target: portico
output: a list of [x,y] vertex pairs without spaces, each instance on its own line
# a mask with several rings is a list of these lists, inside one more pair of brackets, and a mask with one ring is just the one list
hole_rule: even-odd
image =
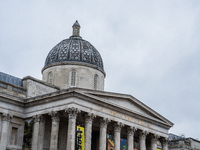
[[[121,137],[127,139],[128,150],[133,150],[135,141],[139,142],[139,150],[157,150],[157,139],[163,143],[163,149],[167,149],[168,130],[170,126],[170,122],[152,110],[151,111],[147,109],[148,107],[141,104],[137,103],[138,108],[133,111],[133,109],[126,109],[108,100],[102,99],[100,95],[103,94],[109,94],[110,98],[122,98],[121,101],[129,101],[136,106],[136,99],[127,95],[123,95],[115,93],[107,93],[98,91],[79,89],[80,88],[69,89],[61,92],[64,94],[62,99],[57,98],[57,93],[54,94],[54,99],[52,96],[46,95],[37,98],[37,102],[34,102],[34,98],[27,101],[27,105],[32,106],[26,109],[27,118],[32,116],[33,113],[37,113],[33,119],[35,120],[34,129],[32,149],[42,149],[40,145],[44,145],[43,149],[58,150],[56,149],[71,150],[75,150],[76,140],[76,126],[82,126],[85,130],[85,150],[106,150],[107,142],[107,134],[113,134],[114,136],[115,150],[120,150],[120,141]],[[49,140],[45,139],[45,140],[41,137],[49,137],[46,135],[51,135]],[[144,114],[139,114],[139,109],[143,109]],[[38,110],[37,103],[44,109]],[[147,146],[147,141],[150,141],[150,147]],[[95,138],[93,133],[93,131],[97,133]],[[45,99],[49,99],[52,98],[46,103]],[[44,108],[49,106],[53,106],[50,108]],[[34,141],[40,141],[38,144]],[[74,95],[73,99],[70,95]],[[45,124],[43,120],[49,120],[45,122]],[[60,140],[67,142],[60,142]],[[38,133],[39,129],[41,134]],[[33,111],[37,109],[37,112]]]

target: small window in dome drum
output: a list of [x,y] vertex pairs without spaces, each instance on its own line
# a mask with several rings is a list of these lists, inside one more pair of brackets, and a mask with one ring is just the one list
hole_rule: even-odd
[[48,75],[48,83],[53,84],[53,72],[51,70]]
[[71,84],[69,84],[73,87],[77,86],[76,85],[76,71],[77,70],[73,69],[71,71]]
[[94,89],[97,90],[98,86],[98,75],[96,73],[94,76]]

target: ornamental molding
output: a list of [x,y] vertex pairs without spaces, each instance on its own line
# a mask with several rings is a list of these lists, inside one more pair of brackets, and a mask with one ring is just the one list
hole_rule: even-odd
[[104,74],[105,77],[106,75],[105,71],[104,71],[99,67],[95,65],[83,62],[71,61],[67,62],[55,62],[44,67],[41,72],[43,73],[45,69],[46,70],[48,68],[56,66],[65,65],[76,65],[81,66],[90,67],[94,69],[96,69],[100,71]]
[[7,113],[3,113],[2,117],[3,115],[3,121],[5,121],[10,122],[11,120],[12,117],[13,119],[13,115]]

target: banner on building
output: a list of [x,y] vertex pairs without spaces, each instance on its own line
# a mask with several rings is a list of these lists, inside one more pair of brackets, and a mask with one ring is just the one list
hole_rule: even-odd
[[84,136],[84,127],[77,126],[77,132],[76,130],[77,138],[77,150],[84,150],[84,139],[85,141]]

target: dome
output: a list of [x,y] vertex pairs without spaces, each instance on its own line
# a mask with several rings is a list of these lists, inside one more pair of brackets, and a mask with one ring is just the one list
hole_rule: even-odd
[[54,47],[52,49],[49,53],[46,59],[45,64],[43,70],[51,66],[56,65],[68,64],[72,65],[74,64],[83,65],[95,68],[104,72],[103,62],[101,56],[95,47],[87,41],[82,39],[82,38],[79,34],[80,26],[77,20],[72,27],[73,27],[73,35],[67,39],[65,39],[59,43]]

